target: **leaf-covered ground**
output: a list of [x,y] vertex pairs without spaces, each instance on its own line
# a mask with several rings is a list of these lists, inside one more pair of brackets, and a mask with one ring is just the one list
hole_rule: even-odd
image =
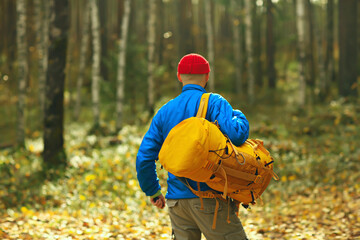
[[[149,205],[144,203],[131,207],[127,207],[122,210],[112,210],[107,213],[102,213],[88,209],[69,212],[62,209],[42,211],[35,211],[22,207],[20,212],[10,211],[2,216],[0,223],[0,239],[170,239],[171,228],[166,210],[153,211]],[[240,210],[240,218],[250,239],[360,239],[360,222],[359,209],[360,203],[359,190],[317,189],[308,196],[294,196],[286,202],[272,201],[263,206],[257,206],[249,210]]]
[[[42,142],[38,132],[34,132],[32,138],[27,140],[25,150],[16,150],[6,149],[0,151],[0,239],[169,239],[171,231],[167,210],[156,210],[141,191],[136,180],[135,157],[145,129],[127,126],[118,135],[116,141],[110,137],[100,137],[88,134],[89,126],[85,124],[71,124],[66,127],[66,148],[69,166],[61,178],[55,181],[46,181],[40,180]],[[359,106],[337,102],[333,102],[329,107],[317,109],[303,117],[297,112],[289,112],[285,121],[280,114],[276,115],[278,119],[250,114],[250,122],[254,122],[251,118],[258,119],[252,126],[251,138],[262,138],[276,160],[275,168],[281,181],[271,183],[263,196],[264,205],[257,204],[249,210],[241,209],[239,215],[250,239],[360,239],[360,151],[357,146],[360,138]],[[166,190],[166,172],[158,168],[162,185]]]

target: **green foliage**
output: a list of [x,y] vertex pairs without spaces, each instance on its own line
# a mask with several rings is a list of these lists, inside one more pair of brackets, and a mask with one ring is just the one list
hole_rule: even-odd
[[264,139],[275,160],[275,170],[280,177],[280,182],[271,184],[270,189],[277,189],[285,199],[294,194],[307,191],[315,187],[338,186],[348,186],[360,181],[360,168],[358,164],[360,154],[360,150],[357,146],[357,139],[360,139],[360,129],[359,124],[360,118],[358,105],[351,103],[347,103],[341,100],[331,102],[329,106],[314,106],[312,110],[301,116],[299,116],[296,110],[288,111],[290,110],[272,108],[271,118],[260,119],[253,124],[251,129],[252,137]]
[[[61,177],[53,181],[45,180],[42,170],[41,152],[43,147],[41,138],[34,132],[33,139],[26,139],[26,149],[6,149],[0,151],[0,211],[7,220],[1,222],[0,237],[6,238],[11,231],[14,235],[17,230],[9,225],[3,225],[8,221],[25,221],[32,226],[44,227],[51,230],[54,225],[63,224],[67,227],[56,231],[66,236],[99,236],[106,233],[93,227],[98,225],[110,227],[112,234],[122,234],[126,236],[151,235],[150,239],[167,238],[170,230],[166,211],[156,212],[140,189],[136,177],[135,163],[136,155],[142,136],[148,127],[125,126],[115,138],[104,135],[89,134],[90,123],[78,124],[72,123],[67,125],[65,137],[66,151],[70,164]],[[322,219],[324,206],[333,210],[325,215],[330,225],[342,230],[353,225],[335,225],[341,217],[338,205],[344,203],[350,221],[354,223],[357,219],[353,211],[355,204],[351,204],[359,193],[360,168],[358,164],[360,151],[357,147],[360,132],[359,117],[359,105],[347,102],[341,99],[328,105],[315,106],[310,110],[300,115],[298,110],[279,106],[259,106],[245,111],[251,125],[251,138],[260,138],[271,152],[275,160],[275,172],[280,176],[280,181],[271,183],[263,196],[265,207],[254,207],[251,212],[240,210],[241,217],[248,233],[256,239],[267,235],[270,239],[291,234],[279,229],[295,228],[295,221],[315,226],[311,219]],[[167,172],[158,166],[158,173],[162,187],[166,189]],[[309,209],[316,209],[311,211],[313,218],[304,219],[299,215],[294,215],[294,210],[309,215]],[[31,238],[40,239],[45,235],[33,233]],[[159,108],[169,98],[164,98],[155,106]],[[141,226],[138,230],[131,232],[132,226]],[[34,219],[47,219],[42,221],[30,223]],[[303,236],[314,236],[310,230]],[[75,224],[69,219],[80,219]],[[327,233],[323,233],[321,239],[326,239]],[[252,222],[258,222],[255,228]],[[289,217],[294,220],[288,222]],[[273,229],[275,225],[280,228]]]

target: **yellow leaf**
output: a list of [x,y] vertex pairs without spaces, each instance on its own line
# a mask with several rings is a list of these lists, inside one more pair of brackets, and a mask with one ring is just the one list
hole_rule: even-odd
[[293,175],[289,177],[289,181],[292,181],[296,179],[296,177],[297,176]]
[[113,185],[113,190],[116,191],[118,190],[118,186],[117,185]]
[[80,200],[85,201],[86,199],[86,197],[85,196],[80,194],[79,197]]
[[136,184],[136,180],[132,179],[130,180],[129,180],[128,184],[130,187],[134,187]]
[[33,144],[30,144],[29,146],[29,150],[30,152],[34,152],[35,148]]
[[92,208],[96,207],[96,204],[92,202],[93,203],[90,203],[89,207]]
[[21,209],[20,209],[22,213],[26,214],[29,210],[25,207],[21,207]]
[[20,164],[16,163],[15,166],[16,169],[19,169],[20,168]]
[[85,179],[87,182],[91,182],[90,181],[95,179],[97,177],[93,174],[88,174],[89,175],[86,175]]
[[286,182],[287,181],[287,177],[286,176],[282,176],[281,179],[282,182]]

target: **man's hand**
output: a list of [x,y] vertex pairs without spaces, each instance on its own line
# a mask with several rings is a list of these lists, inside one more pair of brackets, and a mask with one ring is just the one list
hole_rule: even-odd
[[153,205],[161,209],[163,209],[165,206],[165,199],[163,195],[162,194],[154,198],[151,198],[150,200]]

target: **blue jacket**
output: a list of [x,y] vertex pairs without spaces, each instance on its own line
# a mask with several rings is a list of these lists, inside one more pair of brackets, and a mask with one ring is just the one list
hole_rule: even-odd
[[[157,112],[152,121],[149,129],[145,135],[140,146],[137,156],[136,165],[137,175],[140,186],[147,196],[154,196],[160,189],[159,180],[157,176],[155,160],[158,159],[158,155],[161,147],[166,137],[172,128],[183,120],[195,116],[197,112],[202,94],[207,92],[204,88],[198,85],[188,84],[183,87],[181,94],[167,103]],[[248,137],[249,131],[249,124],[244,114],[238,110],[234,110],[228,102],[221,96],[217,94],[210,94],[208,109],[206,119],[212,122],[218,121],[221,131],[229,137],[234,144],[238,146],[245,142]],[[169,187],[165,198],[172,199],[197,198],[188,188],[173,175],[169,172],[167,182]],[[208,190],[209,188],[205,183],[201,183],[200,190]],[[189,180],[190,185],[195,189],[197,189],[195,182]]]

